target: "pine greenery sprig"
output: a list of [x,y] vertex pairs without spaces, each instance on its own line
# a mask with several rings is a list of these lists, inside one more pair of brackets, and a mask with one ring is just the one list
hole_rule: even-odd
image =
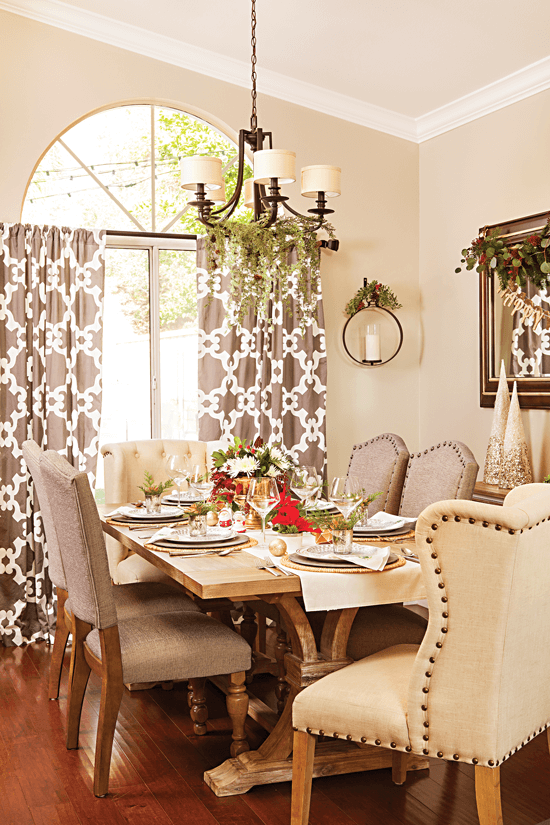
[[375,303],[379,306],[394,310],[402,308],[402,307],[393,291],[386,285],[382,284],[375,279],[359,289],[355,296],[349,301],[345,308],[345,314],[350,317],[354,315],[369,304]]
[[171,487],[174,483],[170,479],[165,482],[162,482],[155,484],[153,476],[149,472],[145,471],[144,476],[144,486],[137,486],[147,496],[158,496]]
[[[255,222],[245,224],[229,221],[213,226],[206,237],[208,268],[207,285],[212,295],[214,288],[216,270],[226,268],[230,271],[230,282],[228,308],[228,321],[230,326],[241,325],[250,310],[260,318],[270,320],[269,302],[272,295],[275,301],[281,301],[291,315],[290,296],[294,296],[298,320],[302,331],[317,319],[317,310],[320,287],[320,252],[315,228],[319,224],[318,218],[292,217],[279,220],[271,227],[266,227],[267,217]],[[330,238],[334,238],[334,228],[324,221],[322,227]],[[289,259],[293,249],[296,254],[296,262]]]

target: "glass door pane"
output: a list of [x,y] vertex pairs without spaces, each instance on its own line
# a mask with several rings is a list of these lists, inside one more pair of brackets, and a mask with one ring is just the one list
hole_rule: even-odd
[[103,352],[103,393],[100,444],[131,440],[151,438],[151,373],[149,295],[149,251],[144,249],[129,249],[107,248],[104,311]]
[[159,252],[159,283],[161,430],[161,438],[174,439],[197,440],[198,434],[197,405],[198,365],[197,291],[196,286],[196,251],[161,250]]

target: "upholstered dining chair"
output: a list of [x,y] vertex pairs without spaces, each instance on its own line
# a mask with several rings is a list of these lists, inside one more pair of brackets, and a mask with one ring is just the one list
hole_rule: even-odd
[[233,724],[231,753],[234,757],[248,748],[244,731],[248,702],[244,681],[251,662],[251,648],[240,635],[214,619],[200,612],[168,612],[118,621],[109,572],[102,528],[86,474],[79,472],[53,450],[39,456],[39,466],[46,486],[71,601],[74,655],[71,660],[68,709],[67,744],[68,749],[78,747],[80,715],[90,670],[101,677],[101,699],[96,744],[94,775],[94,795],[103,797],[108,791],[109,772],[115,727],[125,682],[150,682],[172,680],[187,680],[191,691],[191,714],[196,734],[205,733],[204,683],[208,676],[229,674],[228,712]]
[[[50,578],[56,589],[57,601],[57,613],[56,628],[50,663],[48,693],[48,699],[58,699],[64,654],[71,628],[70,620],[71,606],[54,521],[49,503],[48,488],[43,479],[39,464],[39,457],[43,452],[37,443],[31,439],[22,444],[23,455],[33,482],[38,501],[46,541]],[[168,612],[196,612],[201,610],[190,597],[172,587],[159,583],[137,583],[111,587],[117,611],[117,616],[120,620],[129,619],[144,615]]]
[[[417,517],[425,507],[438,501],[453,499],[471,499],[479,467],[470,449],[460,441],[445,441],[410,456],[406,470],[399,508],[400,515]],[[386,647],[400,643],[420,644],[427,626],[424,617],[400,605],[380,605],[360,609],[353,624],[348,643],[348,655],[354,659],[361,659]]]
[[315,738],[320,733],[393,750],[392,780],[401,785],[406,779],[408,753],[474,764],[478,814],[481,825],[501,825],[500,766],[535,736],[550,728],[550,649],[546,642],[550,634],[550,488],[521,499],[521,488],[513,493],[514,506],[498,506],[466,501],[441,501],[426,508],[417,522],[417,549],[426,583],[430,612],[428,628],[421,645],[397,645],[358,661],[318,681],[297,695],[292,709],[295,732],[292,825],[304,825],[308,820]]
[[381,511],[398,514],[403,485],[410,455],[405,443],[401,437],[392,433],[384,433],[365,442],[354,445],[348,468],[348,475],[354,475],[360,479],[367,493],[382,492],[381,496],[372,503],[369,508],[369,516]]

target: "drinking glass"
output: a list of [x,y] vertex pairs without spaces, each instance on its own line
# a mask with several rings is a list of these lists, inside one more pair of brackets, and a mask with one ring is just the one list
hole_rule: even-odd
[[194,465],[190,479],[190,484],[204,502],[208,498],[214,487],[214,482],[210,479],[210,474],[199,465]]
[[290,481],[290,486],[293,493],[303,502],[306,507],[311,506],[312,501],[315,499],[321,488],[321,480],[315,467],[310,465],[299,465],[292,473]]
[[361,502],[363,497],[360,479],[354,476],[350,475],[346,477],[335,477],[332,481],[329,492],[329,499],[337,508],[346,520]]
[[279,493],[276,481],[272,478],[252,478],[249,486],[246,499],[249,505],[253,507],[261,517],[262,523],[262,543],[260,549],[267,549],[265,534],[265,519],[267,515],[279,501]]
[[170,478],[177,487],[178,501],[178,506],[181,507],[181,488],[185,481],[189,480],[190,470],[188,459],[178,455],[172,454],[167,457],[165,464],[167,472]]

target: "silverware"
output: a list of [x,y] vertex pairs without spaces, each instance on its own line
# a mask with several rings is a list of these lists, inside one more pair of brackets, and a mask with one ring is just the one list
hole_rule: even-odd
[[278,577],[281,574],[279,570],[271,560],[262,559],[254,556],[254,566],[258,569],[265,569],[269,572]]
[[129,523],[125,523],[119,522],[117,526],[127,527],[131,531],[149,529],[147,528],[174,527],[182,526],[188,522],[178,521],[174,522],[168,522],[148,523],[145,525],[132,525]]

